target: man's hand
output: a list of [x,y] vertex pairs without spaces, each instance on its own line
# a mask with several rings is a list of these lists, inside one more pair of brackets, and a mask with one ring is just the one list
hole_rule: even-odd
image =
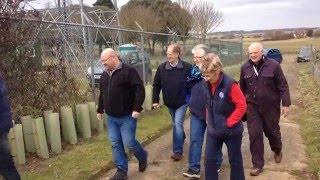
[[97,119],[99,120],[103,120],[103,114],[99,113],[97,113]]
[[289,112],[289,107],[282,107],[282,113],[285,118],[288,116]]
[[152,106],[153,109],[159,109],[160,108],[160,104],[158,103],[153,103]]
[[134,119],[138,119],[140,115],[140,113],[136,111],[134,111],[132,112],[132,116]]

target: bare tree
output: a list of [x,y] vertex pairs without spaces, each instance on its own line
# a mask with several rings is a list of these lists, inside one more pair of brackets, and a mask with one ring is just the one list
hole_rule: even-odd
[[208,32],[212,31],[220,25],[223,20],[222,13],[216,9],[212,1],[208,0],[204,1],[203,1],[196,3],[192,9],[192,15],[194,19],[193,24],[193,30],[199,34],[200,34],[203,39],[207,37]]
[[[122,26],[135,29],[140,30],[137,26],[135,22],[137,22],[141,27],[144,31],[155,32],[161,32],[162,29],[165,25],[165,21],[155,14],[155,13],[150,7],[146,7],[141,5],[139,5],[132,8],[128,7],[121,9],[120,15],[120,19],[121,25]],[[152,42],[152,37],[151,35],[147,35],[149,51],[152,53],[154,52],[154,47],[155,43]],[[126,33],[125,35],[128,41],[136,41],[138,37],[134,34],[130,33]]]
[[186,10],[187,10],[190,14],[194,5],[193,0],[178,0],[176,1],[180,6],[180,7]]

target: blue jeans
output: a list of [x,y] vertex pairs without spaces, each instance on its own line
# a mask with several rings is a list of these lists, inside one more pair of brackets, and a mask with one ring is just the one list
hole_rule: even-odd
[[138,160],[140,162],[146,161],[147,156],[147,152],[142,148],[141,144],[137,141],[135,137],[136,135],[136,130],[137,120],[132,117],[131,116],[131,115],[120,117],[113,117],[109,115],[108,115],[106,119],[107,122],[109,139],[111,143],[112,146],[112,150],[113,160],[117,167],[117,168],[122,170],[126,172],[128,171],[128,161],[127,156],[125,152],[125,147],[129,149],[128,150],[134,154],[134,155]]
[[[198,172],[200,171],[200,163],[202,151],[204,136],[206,128],[206,120],[204,119],[200,119],[197,117],[193,115],[191,115],[190,126],[190,139],[189,158],[189,169],[191,169]],[[215,161],[218,168],[220,168],[221,165],[223,160],[222,157],[222,143],[220,149],[216,154],[214,154]]]
[[184,125],[185,114],[187,109],[187,104],[185,104],[176,109],[175,109],[168,107],[170,114],[172,118],[173,130],[173,153],[182,154],[183,154],[183,146],[185,138]]
[[5,179],[6,180],[20,180],[20,177],[18,172],[14,164],[13,159],[10,153],[8,139],[8,132],[3,132],[5,133],[0,133],[0,175],[4,177]]
[[216,137],[211,135],[207,133],[205,159],[205,179],[208,180],[218,180],[218,173],[217,171],[218,167],[216,163],[216,161],[214,154],[221,150],[220,146],[221,147],[223,143],[225,143],[227,147],[230,166],[231,167],[230,180],[243,180],[245,179],[244,172],[242,155],[241,151],[242,135],[234,135],[222,137]]

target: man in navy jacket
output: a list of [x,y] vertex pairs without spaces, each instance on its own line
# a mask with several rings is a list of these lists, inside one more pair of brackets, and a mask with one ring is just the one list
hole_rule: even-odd
[[9,101],[8,96],[8,91],[5,82],[1,76],[0,77],[0,175],[4,177],[7,180],[15,180],[20,179],[19,173],[17,171],[14,164],[13,159],[10,153],[8,139],[8,135],[10,128],[12,128],[13,124],[12,123],[12,115]]

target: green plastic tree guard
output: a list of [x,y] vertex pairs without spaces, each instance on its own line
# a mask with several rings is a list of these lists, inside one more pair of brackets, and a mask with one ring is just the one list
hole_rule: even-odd
[[83,138],[90,138],[91,136],[90,115],[89,117],[89,108],[88,104],[80,104],[76,105],[76,107],[77,123],[77,127],[80,133]]
[[42,117],[38,117],[40,118],[33,119],[32,126],[33,124],[33,129],[35,142],[37,155],[42,158],[47,159],[49,158],[48,146],[47,143],[45,131],[43,119]]
[[104,132],[104,119],[100,119],[102,120],[97,120],[98,127],[97,131],[99,135],[100,134]]
[[162,92],[161,90],[160,94],[159,99],[160,97],[160,103],[159,101],[160,105],[164,105],[163,97]]
[[94,130],[98,131],[98,124],[97,113],[96,108],[97,110],[95,102],[88,102],[90,117],[91,122],[91,126],[92,130]]
[[37,152],[36,151],[34,139],[33,135],[32,120],[31,116],[24,116],[20,118],[22,123],[23,132],[25,145],[26,152],[33,153]]
[[51,150],[52,152],[57,154],[61,153],[62,148],[61,145],[61,136],[60,129],[59,114],[57,113],[49,113],[47,116],[48,120],[47,120],[49,132],[51,134],[49,135],[51,144],[50,143]]
[[25,164],[26,161],[25,156],[25,151],[23,137],[23,133],[22,126],[21,124],[17,124],[12,128],[11,128],[9,132],[8,137],[10,148],[11,155],[13,156],[15,163],[20,165]]
[[14,132],[16,144],[17,153],[15,157],[15,160],[17,164],[21,165],[26,163],[25,152],[23,136],[23,128],[21,124],[16,124],[14,127]]
[[77,136],[74,119],[72,109],[69,107],[65,106],[60,108],[61,114],[61,119],[62,135],[63,139],[67,142],[71,144],[76,144],[77,142]]
[[44,118],[45,129],[46,135],[47,140],[48,144],[51,144],[51,142],[50,139],[51,141],[50,135],[53,133],[50,133],[50,129],[48,120],[48,116],[51,112],[52,114],[52,110],[47,110],[43,112]]
[[146,94],[144,103],[143,108],[144,106],[144,110],[150,111],[152,108],[152,85],[149,84],[145,86],[145,92]]

